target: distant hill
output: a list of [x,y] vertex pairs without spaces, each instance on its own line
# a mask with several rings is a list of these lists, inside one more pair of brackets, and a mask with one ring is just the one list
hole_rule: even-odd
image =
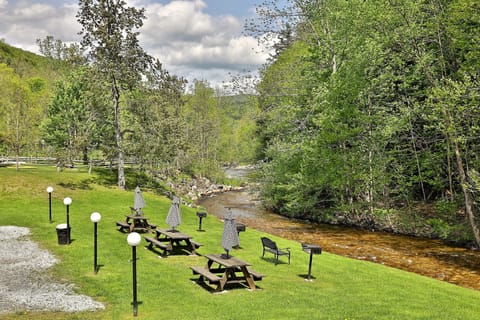
[[40,77],[51,83],[58,78],[65,69],[60,61],[57,61],[53,59],[44,57],[9,45],[2,41],[0,41],[0,63],[4,63],[15,70],[15,72],[23,78]]

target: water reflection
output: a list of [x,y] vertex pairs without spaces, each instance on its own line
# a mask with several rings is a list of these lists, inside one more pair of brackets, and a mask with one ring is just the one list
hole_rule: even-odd
[[321,246],[326,251],[348,257],[370,261],[413,272],[469,288],[480,290],[480,252],[456,247],[452,247],[438,240],[424,239],[414,237],[394,235],[381,232],[370,232],[359,229],[316,224],[310,224],[285,218],[266,211],[260,205],[248,192],[227,192],[203,199],[198,203],[206,208],[209,213],[221,218],[226,214],[227,208],[231,209],[237,220],[253,228],[292,240],[317,244]]

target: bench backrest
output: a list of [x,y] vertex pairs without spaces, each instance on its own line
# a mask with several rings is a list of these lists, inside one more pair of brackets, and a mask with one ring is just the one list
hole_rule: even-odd
[[274,250],[278,250],[276,243],[270,239],[266,237],[261,237],[261,240],[264,247],[267,247]]

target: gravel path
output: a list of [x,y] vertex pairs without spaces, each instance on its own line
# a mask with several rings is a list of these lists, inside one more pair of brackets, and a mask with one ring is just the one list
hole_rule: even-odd
[[104,308],[103,304],[95,301],[88,296],[75,294],[73,285],[60,283],[44,272],[58,261],[46,250],[39,248],[37,244],[29,239],[30,230],[24,227],[0,226],[0,314],[21,311],[59,311],[68,312],[91,311]]

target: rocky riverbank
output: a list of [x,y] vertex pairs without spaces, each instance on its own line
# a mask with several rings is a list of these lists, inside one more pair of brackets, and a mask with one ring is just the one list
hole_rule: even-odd
[[[444,240],[454,244],[472,249],[477,249],[472,239],[470,228],[464,215],[456,209],[462,205],[449,202],[445,203],[422,203],[412,204],[411,208],[399,208],[388,210],[378,209],[371,212],[359,210],[355,213],[323,210],[317,214],[309,217],[300,216],[288,217],[307,221],[336,225],[356,227],[372,231],[383,231],[389,233]],[[176,194],[188,199],[184,204],[192,206],[201,198],[224,192],[250,190],[254,188],[245,178],[252,169],[248,167],[224,168],[229,178],[239,179],[243,183],[239,186],[235,186],[216,183],[208,178],[191,178],[176,182],[168,182],[167,184]]]

